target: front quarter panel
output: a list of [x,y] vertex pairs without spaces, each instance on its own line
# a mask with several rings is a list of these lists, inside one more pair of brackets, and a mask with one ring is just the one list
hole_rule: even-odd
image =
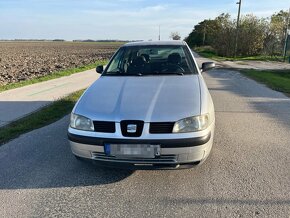
[[200,108],[201,114],[207,114],[207,112],[210,116],[210,123],[214,122],[215,120],[214,104],[213,103],[212,98],[209,92],[206,84],[201,74],[197,77],[199,77],[200,89]]

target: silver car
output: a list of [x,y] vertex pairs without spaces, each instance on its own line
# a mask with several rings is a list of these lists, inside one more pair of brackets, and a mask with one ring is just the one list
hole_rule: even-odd
[[215,122],[214,106],[210,95],[201,73],[214,67],[214,63],[204,62],[200,71],[191,51],[185,42],[179,41],[159,42],[138,42],[125,44],[115,53],[106,67],[98,66],[96,70],[102,75],[83,94],[75,106],[71,114],[70,125],[68,129],[68,136],[73,154],[78,158],[90,159],[105,166],[143,168],[176,168],[189,167],[200,164],[209,156],[213,142]]

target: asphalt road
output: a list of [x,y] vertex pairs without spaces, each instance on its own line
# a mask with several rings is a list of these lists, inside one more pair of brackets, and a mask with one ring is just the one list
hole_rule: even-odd
[[290,218],[290,99],[255,82],[245,78],[238,73],[224,70],[216,70],[204,75],[216,106],[216,132],[213,149],[209,158],[202,166],[187,170],[163,171],[130,171],[99,168],[93,165],[77,161],[71,153],[66,137],[66,132],[68,121],[68,116],[49,126],[36,130],[0,147],[0,217],[133,217],[286,217]]

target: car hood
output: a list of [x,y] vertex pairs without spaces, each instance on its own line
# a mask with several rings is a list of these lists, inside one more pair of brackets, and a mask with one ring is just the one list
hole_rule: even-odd
[[94,120],[109,121],[113,121],[118,122],[122,120],[142,120],[146,122],[173,122],[191,116],[195,116],[200,114],[200,92],[199,79],[197,75],[186,75],[182,76],[179,75],[175,76],[119,76],[102,76],[89,88],[81,98],[75,108],[74,113],[85,116]]

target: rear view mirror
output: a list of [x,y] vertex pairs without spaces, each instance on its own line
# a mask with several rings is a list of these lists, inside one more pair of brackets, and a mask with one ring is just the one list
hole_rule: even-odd
[[96,67],[96,72],[100,74],[102,74],[104,69],[105,68],[101,65]]
[[202,69],[201,67],[202,72],[210,70],[214,68],[215,68],[215,63],[213,62],[206,62],[202,63]]

